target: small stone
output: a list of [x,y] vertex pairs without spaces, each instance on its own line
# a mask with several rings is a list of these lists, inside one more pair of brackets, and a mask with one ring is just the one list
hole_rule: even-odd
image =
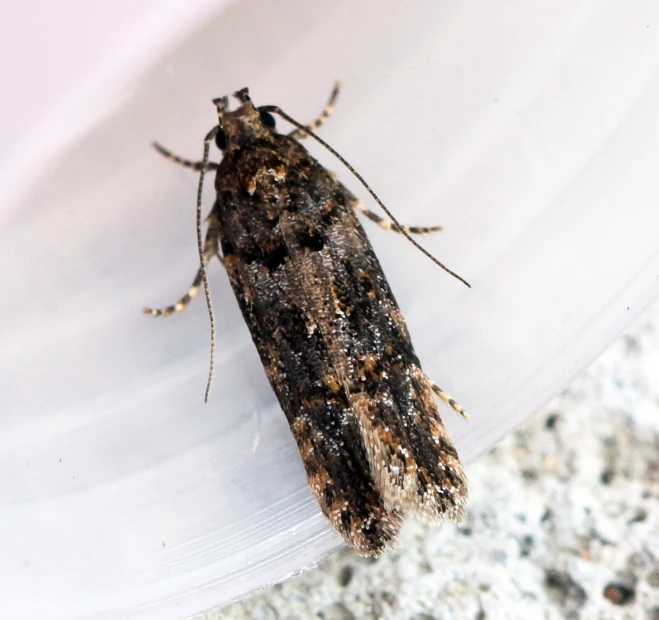
[[604,597],[614,604],[620,606],[625,605],[632,601],[635,597],[635,590],[621,583],[608,583],[603,592]]
[[545,572],[545,585],[550,595],[561,607],[566,612],[577,612],[585,603],[587,599],[587,595],[583,587],[576,582],[567,572],[562,572],[554,569],[550,569]]
[[550,430],[554,429],[559,418],[558,414],[557,413],[553,413],[548,416],[545,421],[545,428],[549,430]]
[[354,570],[352,566],[346,565],[341,568],[338,576],[337,580],[340,586],[345,587],[350,583],[354,575]]

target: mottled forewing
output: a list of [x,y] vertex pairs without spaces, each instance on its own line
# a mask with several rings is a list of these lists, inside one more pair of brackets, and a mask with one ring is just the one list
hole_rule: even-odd
[[[400,515],[411,512],[431,521],[445,516],[460,518],[466,498],[466,482],[457,453],[440,418],[431,386],[413,349],[404,319],[370,244],[350,205],[353,198],[346,189],[332,181],[328,174],[327,184],[333,183],[332,195],[336,208],[328,219],[322,212],[294,214],[282,219],[281,225],[290,257],[297,273],[312,316],[325,344],[331,368],[348,400],[349,407],[347,418],[359,427],[359,436],[366,449],[371,473],[387,510]],[[309,247],[309,238],[314,239],[313,247]]]
[[[311,487],[325,515],[350,545],[363,554],[378,555],[395,536],[405,513],[414,512],[430,519],[461,514],[467,487],[456,452],[441,421],[429,383],[414,352],[405,323],[375,255],[350,205],[354,198],[294,142],[282,136],[267,149],[258,149],[263,161],[253,163],[255,181],[232,179],[223,190],[220,167],[217,180],[218,198],[212,217],[216,217],[227,271],[267,375],[295,436]],[[243,183],[252,193],[229,190]],[[244,169],[231,162],[231,170]]]

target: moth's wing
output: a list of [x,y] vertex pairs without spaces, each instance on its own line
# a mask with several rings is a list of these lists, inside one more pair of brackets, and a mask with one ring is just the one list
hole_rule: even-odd
[[314,221],[308,212],[301,218],[294,216],[281,221],[289,256],[308,304],[315,328],[320,333],[333,370],[348,400],[348,421],[352,432],[366,449],[369,469],[386,509],[395,514],[415,513],[427,520],[437,520],[445,516],[456,519],[461,518],[467,495],[467,482],[455,448],[441,419],[430,384],[413,349],[405,322],[365,233],[349,205],[352,196],[339,183],[334,183],[333,209],[327,208]]
[[[336,374],[330,364],[326,344],[311,312],[301,282],[300,264],[289,256],[282,239],[273,234],[269,238],[268,245],[262,244],[254,254],[236,248],[229,237],[223,241],[224,260],[233,288],[270,382],[290,425],[304,464],[310,487],[326,517],[349,545],[363,555],[378,556],[396,536],[400,527],[400,517],[393,509],[385,507],[383,498],[372,476],[368,456],[359,425],[350,412],[349,402]],[[231,234],[238,235],[239,231],[234,229]]]

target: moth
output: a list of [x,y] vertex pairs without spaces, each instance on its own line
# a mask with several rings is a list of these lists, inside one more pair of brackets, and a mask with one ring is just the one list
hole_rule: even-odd
[[[227,96],[214,100],[219,123],[206,135],[202,161],[186,161],[155,143],[155,147],[163,156],[199,172],[197,203],[197,241],[201,264],[189,290],[176,304],[162,309],[144,308],[152,316],[169,315],[181,310],[204,289],[211,322],[211,353],[215,342],[215,327],[206,278],[206,265],[215,256],[223,263],[267,376],[289,424],[305,468],[309,486],[327,519],[348,545],[364,556],[378,556],[394,541],[404,519],[412,514],[431,522],[447,517],[460,520],[467,496],[467,482],[458,455],[439,414],[435,394],[463,416],[465,411],[424,373],[413,348],[405,321],[356,212],[405,237],[446,271],[470,285],[427,253],[410,235],[441,229],[402,226],[350,164],[315,133],[331,114],[339,89],[338,82],[320,117],[306,127],[275,106],[255,107],[246,88],[235,92],[240,107],[229,111]],[[383,219],[368,209],[310,154],[300,142],[310,136],[339,158],[357,177],[391,219]],[[205,241],[201,231],[201,193],[205,172],[215,171],[216,200],[208,217]],[[213,140],[224,155],[219,163],[209,162],[209,149]],[[287,133],[276,131],[275,114],[296,128]],[[207,399],[214,359],[212,352]]]

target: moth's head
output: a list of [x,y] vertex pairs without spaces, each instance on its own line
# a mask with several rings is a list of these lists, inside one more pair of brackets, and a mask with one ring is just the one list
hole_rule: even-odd
[[257,138],[266,138],[275,133],[275,120],[270,112],[255,107],[250,98],[247,88],[243,88],[234,94],[241,104],[235,111],[228,111],[228,97],[224,97],[212,100],[217,109],[219,127],[215,139],[218,148],[224,151],[229,151],[240,147],[246,143]]

